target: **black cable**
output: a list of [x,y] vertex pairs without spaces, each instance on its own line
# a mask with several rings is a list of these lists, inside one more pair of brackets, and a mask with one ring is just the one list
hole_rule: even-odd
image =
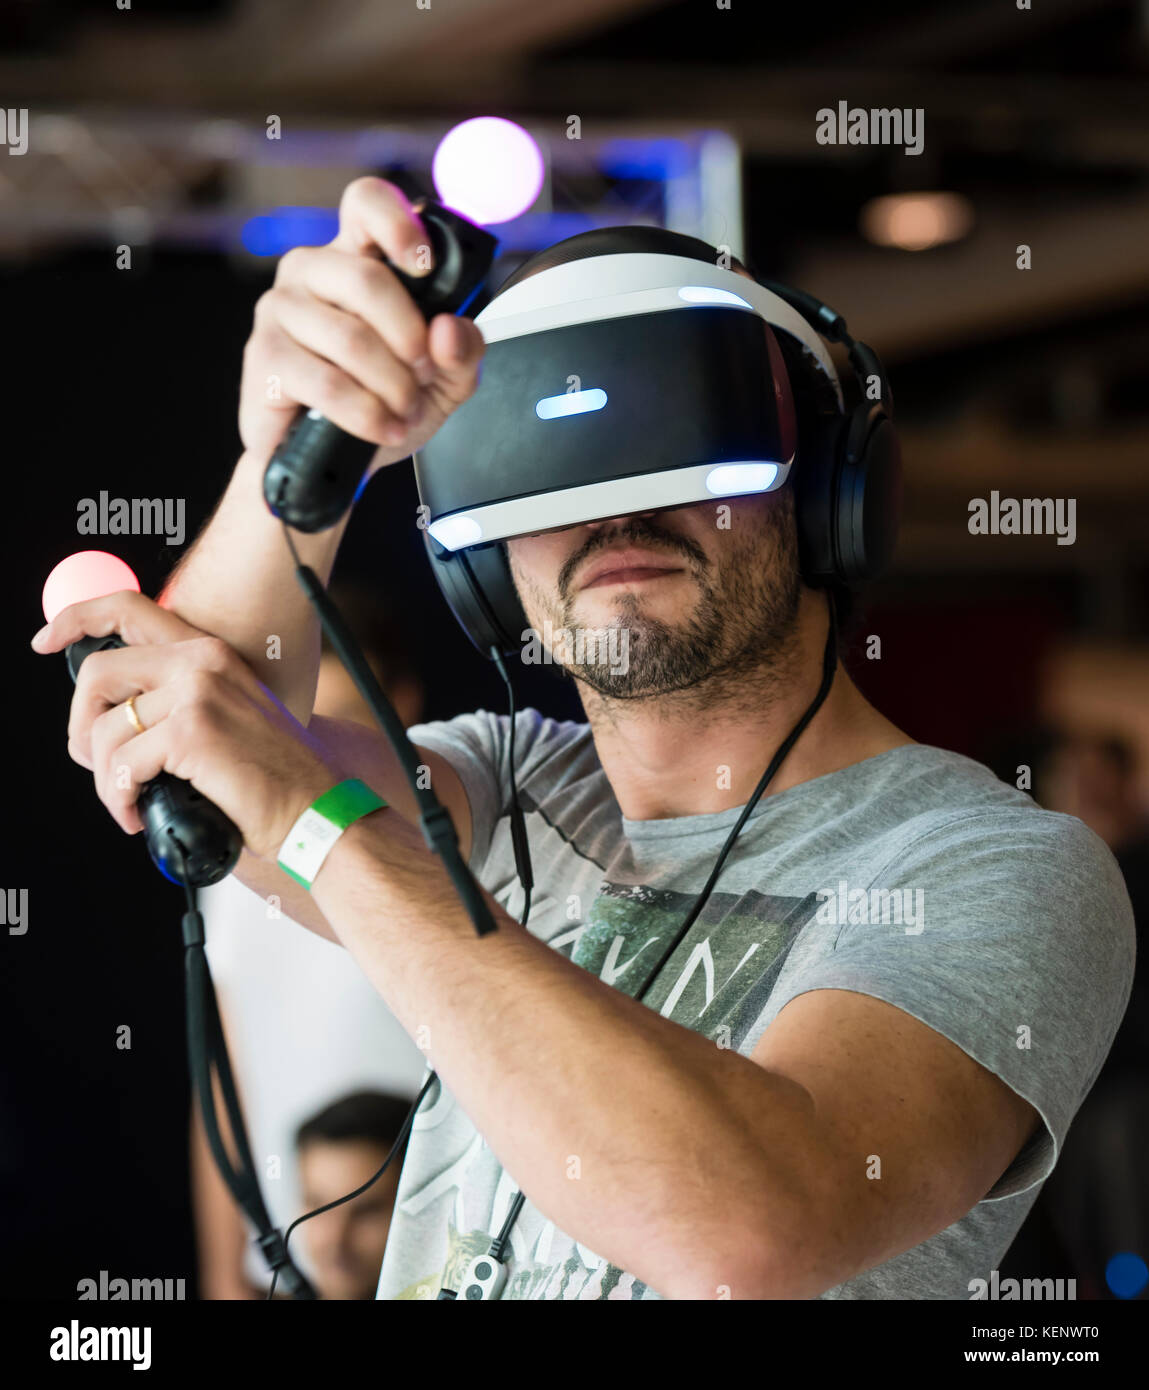
[[515,1194],[503,1226],[487,1253],[501,1264],[510,1238],[511,1231],[517,1219],[525,1200],[523,1193],[520,1191]]
[[[421,818],[428,847],[441,855],[479,936],[497,929],[476,882],[458,851],[458,840],[448,814],[431,791],[421,785],[417,755],[391,703],[384,694],[356,642],[313,570],[301,563],[289,526],[282,526],[299,581],[317,613],[322,628],[399,758],[423,812]],[[513,684],[500,654],[493,648],[493,658],[508,690],[510,735],[509,744],[510,816],[516,868],[525,895],[520,924],[525,926],[530,912],[533,877],[523,815],[518,798],[514,763],[515,705]],[[284,1255],[293,1230],[305,1221],[359,1196],[383,1175],[408,1134],[420,1105],[438,1076],[431,1072],[408,1112],[398,1137],[380,1169],[354,1192],[304,1214],[289,1225],[283,1239]],[[503,1231],[497,1241],[502,1249],[524,1200],[517,1192]],[[441,815],[450,831],[428,832],[428,821],[433,826]],[[274,1268],[267,1298],[273,1299],[279,1272]],[[455,1296],[441,1291],[440,1297]]]
[[[703,889],[684,922],[634,998],[640,1001],[696,921],[712,891],[734,843],[751,813],[787,756],[821,707],[829,693],[837,666],[837,618],[833,592],[828,590],[828,629],[824,648],[822,678],[819,688],[810,704],[777,750],[730,833]],[[511,1233],[525,1200],[521,1192],[516,1192],[503,1225],[487,1254],[501,1263],[509,1243]],[[514,716],[513,688],[496,648],[490,650],[511,695],[511,756],[512,816],[518,808],[514,777],[513,746]],[[444,1290],[439,1296],[454,1298],[456,1294]],[[529,852],[525,859],[529,867]]]
[[[833,592],[828,590],[828,629],[824,648],[822,678],[819,688],[810,704],[775,753],[762,777],[731,830],[705,885],[684,922],[634,998],[640,1001],[694,924],[711,894],[733,845],[751,813],[782,764],[829,694],[837,664],[837,618]],[[511,1233],[525,1200],[522,1192],[516,1192],[502,1227],[488,1251],[489,1256],[501,1263],[505,1255]],[[517,792],[515,787],[513,753],[514,711],[513,688],[496,648],[492,648],[491,653],[511,695],[511,755],[512,817],[518,809]],[[440,1298],[457,1298],[457,1293],[446,1290],[440,1292]],[[525,860],[529,867],[529,852]]]
[[[406,1140],[419,1107],[437,1076],[431,1072],[409,1110],[385,1160],[376,1173],[355,1190],[338,1199],[303,1214],[290,1223],[284,1234],[284,1247],[286,1251],[291,1235],[300,1224],[316,1216],[354,1199],[366,1191],[383,1175]],[[273,1275],[267,1298],[272,1299],[276,1285],[276,1271]]]
[[408,779],[420,811],[420,822],[428,847],[440,857],[479,937],[496,931],[496,923],[478,885],[459,852],[457,833],[449,814],[430,787],[423,784],[416,752],[396,712],[384,693],[353,636],[313,570],[300,561],[289,527],[284,522],[283,529],[296,569],[296,577],[316,611],[323,631],[382,729]]
[[[356,1191],[297,1218],[283,1235],[274,1227],[261,1193],[231,1067],[204,945],[204,928],[187,873],[182,874],[188,907],[183,919],[189,1063],[210,1150],[226,1186],[259,1234],[256,1240],[273,1273],[267,1297],[273,1298],[280,1276],[293,1297],[315,1299],[315,1291],[289,1256],[288,1242],[294,1229],[305,1220],[357,1197],[384,1173],[407,1136],[418,1109],[437,1075],[432,1072],[409,1110],[398,1137],[379,1171]],[[478,886],[461,858],[453,822],[432,791],[421,786],[415,752],[395,711],[380,688],[353,637],[313,572],[301,563],[286,523],[284,531],[300,582],[317,611],[322,628],[393,747],[407,774],[421,812],[420,820],[428,847],[440,855],[479,936],[498,929]],[[233,1167],[220,1133],[212,1081],[213,1066],[221,1091],[239,1162]]]
[[[185,950],[186,1015],[189,1065],[209,1147],[224,1182],[258,1232],[257,1242],[273,1273],[273,1287],[281,1269],[286,1286],[296,1299],[315,1299],[314,1289],[289,1257],[285,1240],[272,1222],[260,1190],[220,1020],[218,1004],[204,948],[204,925],[187,872],[181,874],[188,906],[181,923]],[[218,1079],[239,1161],[233,1168],[220,1132],[212,1083],[213,1066]],[[184,848],[174,836],[170,837],[186,862]]]
[[[533,874],[524,819],[518,797],[514,752],[516,711],[514,687],[498,647],[491,646],[490,655],[507,689],[509,713],[509,772],[511,825],[516,871],[524,891],[524,905],[520,923],[525,926],[529,916],[533,881]],[[518,1190],[514,1195],[504,1225],[489,1250],[489,1255],[497,1261],[502,1262],[513,1227],[525,1200],[523,1193]]]
[[[438,1074],[431,1072],[408,1112],[398,1136],[379,1170],[355,1191],[296,1218],[283,1236],[273,1225],[260,1189],[218,1010],[218,1004],[204,947],[205,932],[188,873],[181,874],[188,906],[182,920],[185,953],[185,984],[189,1064],[210,1151],[230,1194],[258,1232],[257,1242],[273,1273],[266,1299],[272,1300],[282,1271],[285,1285],[295,1298],[315,1299],[313,1288],[290,1258],[288,1242],[297,1225],[359,1196],[382,1176],[405,1141],[418,1109]],[[432,852],[439,854],[479,936],[498,930],[479,886],[459,853],[457,833],[448,813],[431,790],[422,786],[416,753],[394,709],[382,691],[355,640],[314,572],[301,562],[286,522],[283,529],[299,582],[315,608],[323,631],[391,744],[416,796],[424,838]],[[514,689],[500,656],[497,663],[510,697],[510,765],[512,834],[517,869],[524,889],[523,926],[529,915],[533,882],[525,829],[514,776]],[[233,1167],[220,1132],[212,1080],[214,1066],[239,1161]],[[504,1233],[504,1240],[524,1199],[517,1193]],[[172,837],[177,850],[184,855],[184,846]]]
[[[533,884],[533,874],[524,817],[518,795],[515,759],[516,709],[514,687],[501,652],[493,645],[488,654],[505,684],[508,696],[508,777],[510,790],[509,809],[516,872],[524,893],[524,901],[519,924],[525,927],[529,918]],[[503,1261],[512,1229],[525,1201],[524,1193],[517,1191],[513,1197],[503,1226],[488,1250],[488,1255],[499,1263]],[[457,1292],[443,1287],[438,1294],[438,1300],[452,1300],[457,1298]]]
[[489,650],[490,656],[507,689],[509,716],[508,759],[509,773],[511,834],[516,871],[525,895],[525,904],[520,920],[524,926],[529,915],[531,894],[533,887],[533,874],[524,819],[518,796],[515,763],[516,707],[513,683],[498,647],[492,646]]
[[825,700],[831,687],[837,663],[837,631],[836,610],[832,592],[827,589],[828,609],[828,630],[824,649],[822,680],[814,699],[778,749],[731,831],[703,889],[683,924],[661,956],[640,990],[632,997],[640,1001],[696,921],[716,883],[724,863],[750,814],[782,764]]

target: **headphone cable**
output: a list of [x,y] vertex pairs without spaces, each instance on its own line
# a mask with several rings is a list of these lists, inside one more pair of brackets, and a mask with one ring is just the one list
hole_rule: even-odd
[[640,1002],[699,916],[715,885],[726,860],[747,820],[782,764],[829,694],[837,666],[837,632],[836,609],[832,591],[827,590],[829,621],[823,656],[822,680],[815,697],[778,749],[731,831],[703,889],[680,929],[662,954],[641,988],[633,997]]
[[[735,842],[749,817],[784,761],[815,716],[829,694],[837,668],[838,639],[836,606],[833,591],[827,589],[828,629],[823,653],[822,676],[818,690],[811,702],[778,749],[731,830],[706,883],[685,920],[649,974],[641,989],[633,997],[640,1002],[698,918],[710,896]],[[522,827],[522,818],[516,790],[513,754],[514,732],[514,699],[512,686],[498,650],[492,646],[491,654],[508,688],[511,709],[510,762],[512,827],[517,823]],[[501,1264],[514,1226],[525,1200],[520,1190],[515,1194],[503,1225],[487,1254]],[[521,829],[529,882],[529,853],[526,849],[525,827]],[[440,1292],[439,1298],[456,1298],[456,1293],[445,1290]],[[522,869],[516,842],[516,863],[521,877]],[[527,887],[528,911],[530,895]]]

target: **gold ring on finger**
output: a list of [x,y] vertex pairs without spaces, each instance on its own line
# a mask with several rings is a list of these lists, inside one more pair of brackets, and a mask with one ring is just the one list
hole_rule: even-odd
[[134,695],[129,697],[125,703],[125,709],[129,720],[137,733],[141,733],[145,732],[145,728],[135,708],[135,702],[136,696]]

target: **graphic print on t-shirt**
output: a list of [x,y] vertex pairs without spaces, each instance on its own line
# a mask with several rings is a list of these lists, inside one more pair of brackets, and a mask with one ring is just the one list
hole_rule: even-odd
[[[644,998],[643,1004],[723,1046],[737,1050],[765,1006],[793,941],[819,905],[814,891],[803,898],[769,896],[752,890],[741,894],[715,892]],[[413,1191],[405,1193],[399,1210],[412,1217],[450,1194],[446,1264],[403,1290],[399,1298],[434,1298],[440,1287],[457,1290],[469,1260],[487,1253],[506,1216],[516,1185],[449,1096],[440,1097],[454,1113],[442,1113],[433,1095],[426,1105],[451,1134],[463,1123],[470,1141],[450,1148],[448,1162]],[[550,946],[615,988],[634,997],[693,907],[696,894],[604,881],[586,920],[549,937]],[[647,1286],[561,1233],[527,1202],[512,1231],[511,1270],[503,1299],[640,1299]]]

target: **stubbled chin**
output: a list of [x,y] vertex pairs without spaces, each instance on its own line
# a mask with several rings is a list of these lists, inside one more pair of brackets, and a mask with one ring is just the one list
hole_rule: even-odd
[[578,595],[572,609],[571,623],[589,626],[625,626],[631,619],[638,625],[644,617],[672,625],[688,619],[694,607],[694,596],[680,586],[660,583],[656,585],[641,585],[634,588],[607,588],[585,591]]

